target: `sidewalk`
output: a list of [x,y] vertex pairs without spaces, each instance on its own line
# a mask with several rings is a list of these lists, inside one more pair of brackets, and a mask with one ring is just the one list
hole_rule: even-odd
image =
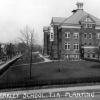
[[19,56],[16,56],[11,59],[10,59],[4,63],[3,61],[4,64],[0,65],[0,70],[13,61],[21,56],[22,55],[17,55]]
[[4,65],[4,61],[0,61],[0,67],[3,63]]
[[39,56],[44,59],[44,62],[51,62],[53,61],[45,57],[41,54],[39,52]]

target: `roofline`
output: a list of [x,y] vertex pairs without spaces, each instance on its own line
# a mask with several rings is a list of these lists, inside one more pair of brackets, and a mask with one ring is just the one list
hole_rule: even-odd
[[53,23],[55,25],[60,25],[62,22],[63,21],[59,22],[53,22],[53,18],[64,18],[65,21],[66,17],[52,17],[50,25]]
[[64,22],[72,16],[73,16],[73,14],[71,15],[64,20],[60,23],[60,26],[64,24]]
[[78,26],[71,25],[69,26],[61,26],[58,28],[78,28],[78,29],[82,27]]
[[54,23],[50,23],[50,25],[59,25],[61,23],[57,22],[52,22]]

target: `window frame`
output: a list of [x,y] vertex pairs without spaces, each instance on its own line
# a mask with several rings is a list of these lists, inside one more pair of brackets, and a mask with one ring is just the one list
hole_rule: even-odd
[[87,24],[84,24],[84,28],[87,28]]
[[91,44],[93,43],[89,43],[89,46],[93,45]]
[[68,60],[69,57],[69,54],[65,54],[65,56]]
[[79,43],[74,43],[74,50],[79,50]]
[[100,33],[96,33],[97,37],[97,39],[100,39]]
[[[69,42],[65,42],[64,45],[64,49],[66,50],[70,50],[70,43]],[[65,44],[66,46],[68,48],[65,48]]]
[[70,38],[70,32],[65,32],[65,38]]
[[[87,33],[84,33],[84,39],[87,39]],[[86,34],[86,38],[85,36]]]
[[84,28],[92,28],[93,26],[93,24],[89,23],[85,23],[84,26]]
[[85,47],[87,44],[88,43],[84,43]]
[[50,35],[50,41],[54,41],[54,33],[51,32]]
[[92,28],[92,24],[90,23],[88,23],[87,26],[87,28]]
[[[93,33],[89,33],[89,39],[91,39],[92,39],[92,34]],[[90,34],[91,34],[91,38],[90,38]]]
[[77,58],[75,59],[79,58],[79,55],[78,54],[74,54],[74,58]]
[[75,39],[79,39],[79,34],[80,33],[77,32],[73,33],[74,40]]

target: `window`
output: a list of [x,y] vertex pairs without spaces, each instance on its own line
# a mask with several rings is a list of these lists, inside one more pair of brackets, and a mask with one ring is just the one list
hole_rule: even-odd
[[74,38],[77,39],[79,38],[79,33],[74,33]]
[[84,28],[92,28],[92,23],[90,22],[94,22],[90,19],[92,18],[87,17],[85,20],[86,24],[85,22]]
[[70,38],[70,32],[65,32],[65,36],[66,38]]
[[84,24],[84,28],[87,28],[87,24]]
[[89,17],[85,17],[87,18],[83,21],[88,22],[93,22],[91,18]]
[[89,24],[89,28],[92,28],[93,25],[91,24]]
[[95,58],[95,54],[93,54],[93,58]]
[[74,55],[74,58],[79,58],[79,55],[75,54],[77,55]]
[[51,34],[51,38],[55,37],[54,36],[52,32]]
[[88,24],[84,24],[84,28],[92,28],[93,25],[89,23]]
[[93,38],[92,37],[92,33],[89,33],[89,39]]
[[65,43],[65,48],[66,50],[70,50],[70,43]]
[[84,33],[84,37],[86,40],[87,36],[87,33]]
[[87,56],[89,59],[90,55],[90,54],[88,54]]
[[79,49],[79,44],[78,43],[74,43],[74,49],[77,50]]
[[97,39],[100,39],[100,33],[97,33]]
[[54,33],[50,33],[50,41],[54,41]]
[[85,21],[88,22],[92,22],[92,21],[88,16]]
[[69,54],[65,54],[65,57],[68,58],[69,58]]
[[89,45],[92,45],[90,42]]
[[92,28],[92,24],[87,24],[88,29],[89,28]]
[[50,41],[54,41],[54,32],[53,27],[50,27]]
[[84,43],[84,45],[87,45],[87,43]]

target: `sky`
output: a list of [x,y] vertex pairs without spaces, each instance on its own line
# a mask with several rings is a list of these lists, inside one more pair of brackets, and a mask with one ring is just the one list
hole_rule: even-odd
[[52,17],[66,17],[66,18],[72,14],[72,10],[77,8],[76,5],[77,2],[83,2],[84,4],[83,9],[89,13],[90,13],[99,18],[100,18],[100,0],[0,0],[0,42],[7,43],[5,42],[9,42],[20,41],[17,39],[21,36],[19,31],[24,29],[26,25],[30,27],[32,30],[34,27],[35,33],[35,39],[37,42],[38,43],[42,45],[43,43],[43,26],[49,26],[51,21]]

